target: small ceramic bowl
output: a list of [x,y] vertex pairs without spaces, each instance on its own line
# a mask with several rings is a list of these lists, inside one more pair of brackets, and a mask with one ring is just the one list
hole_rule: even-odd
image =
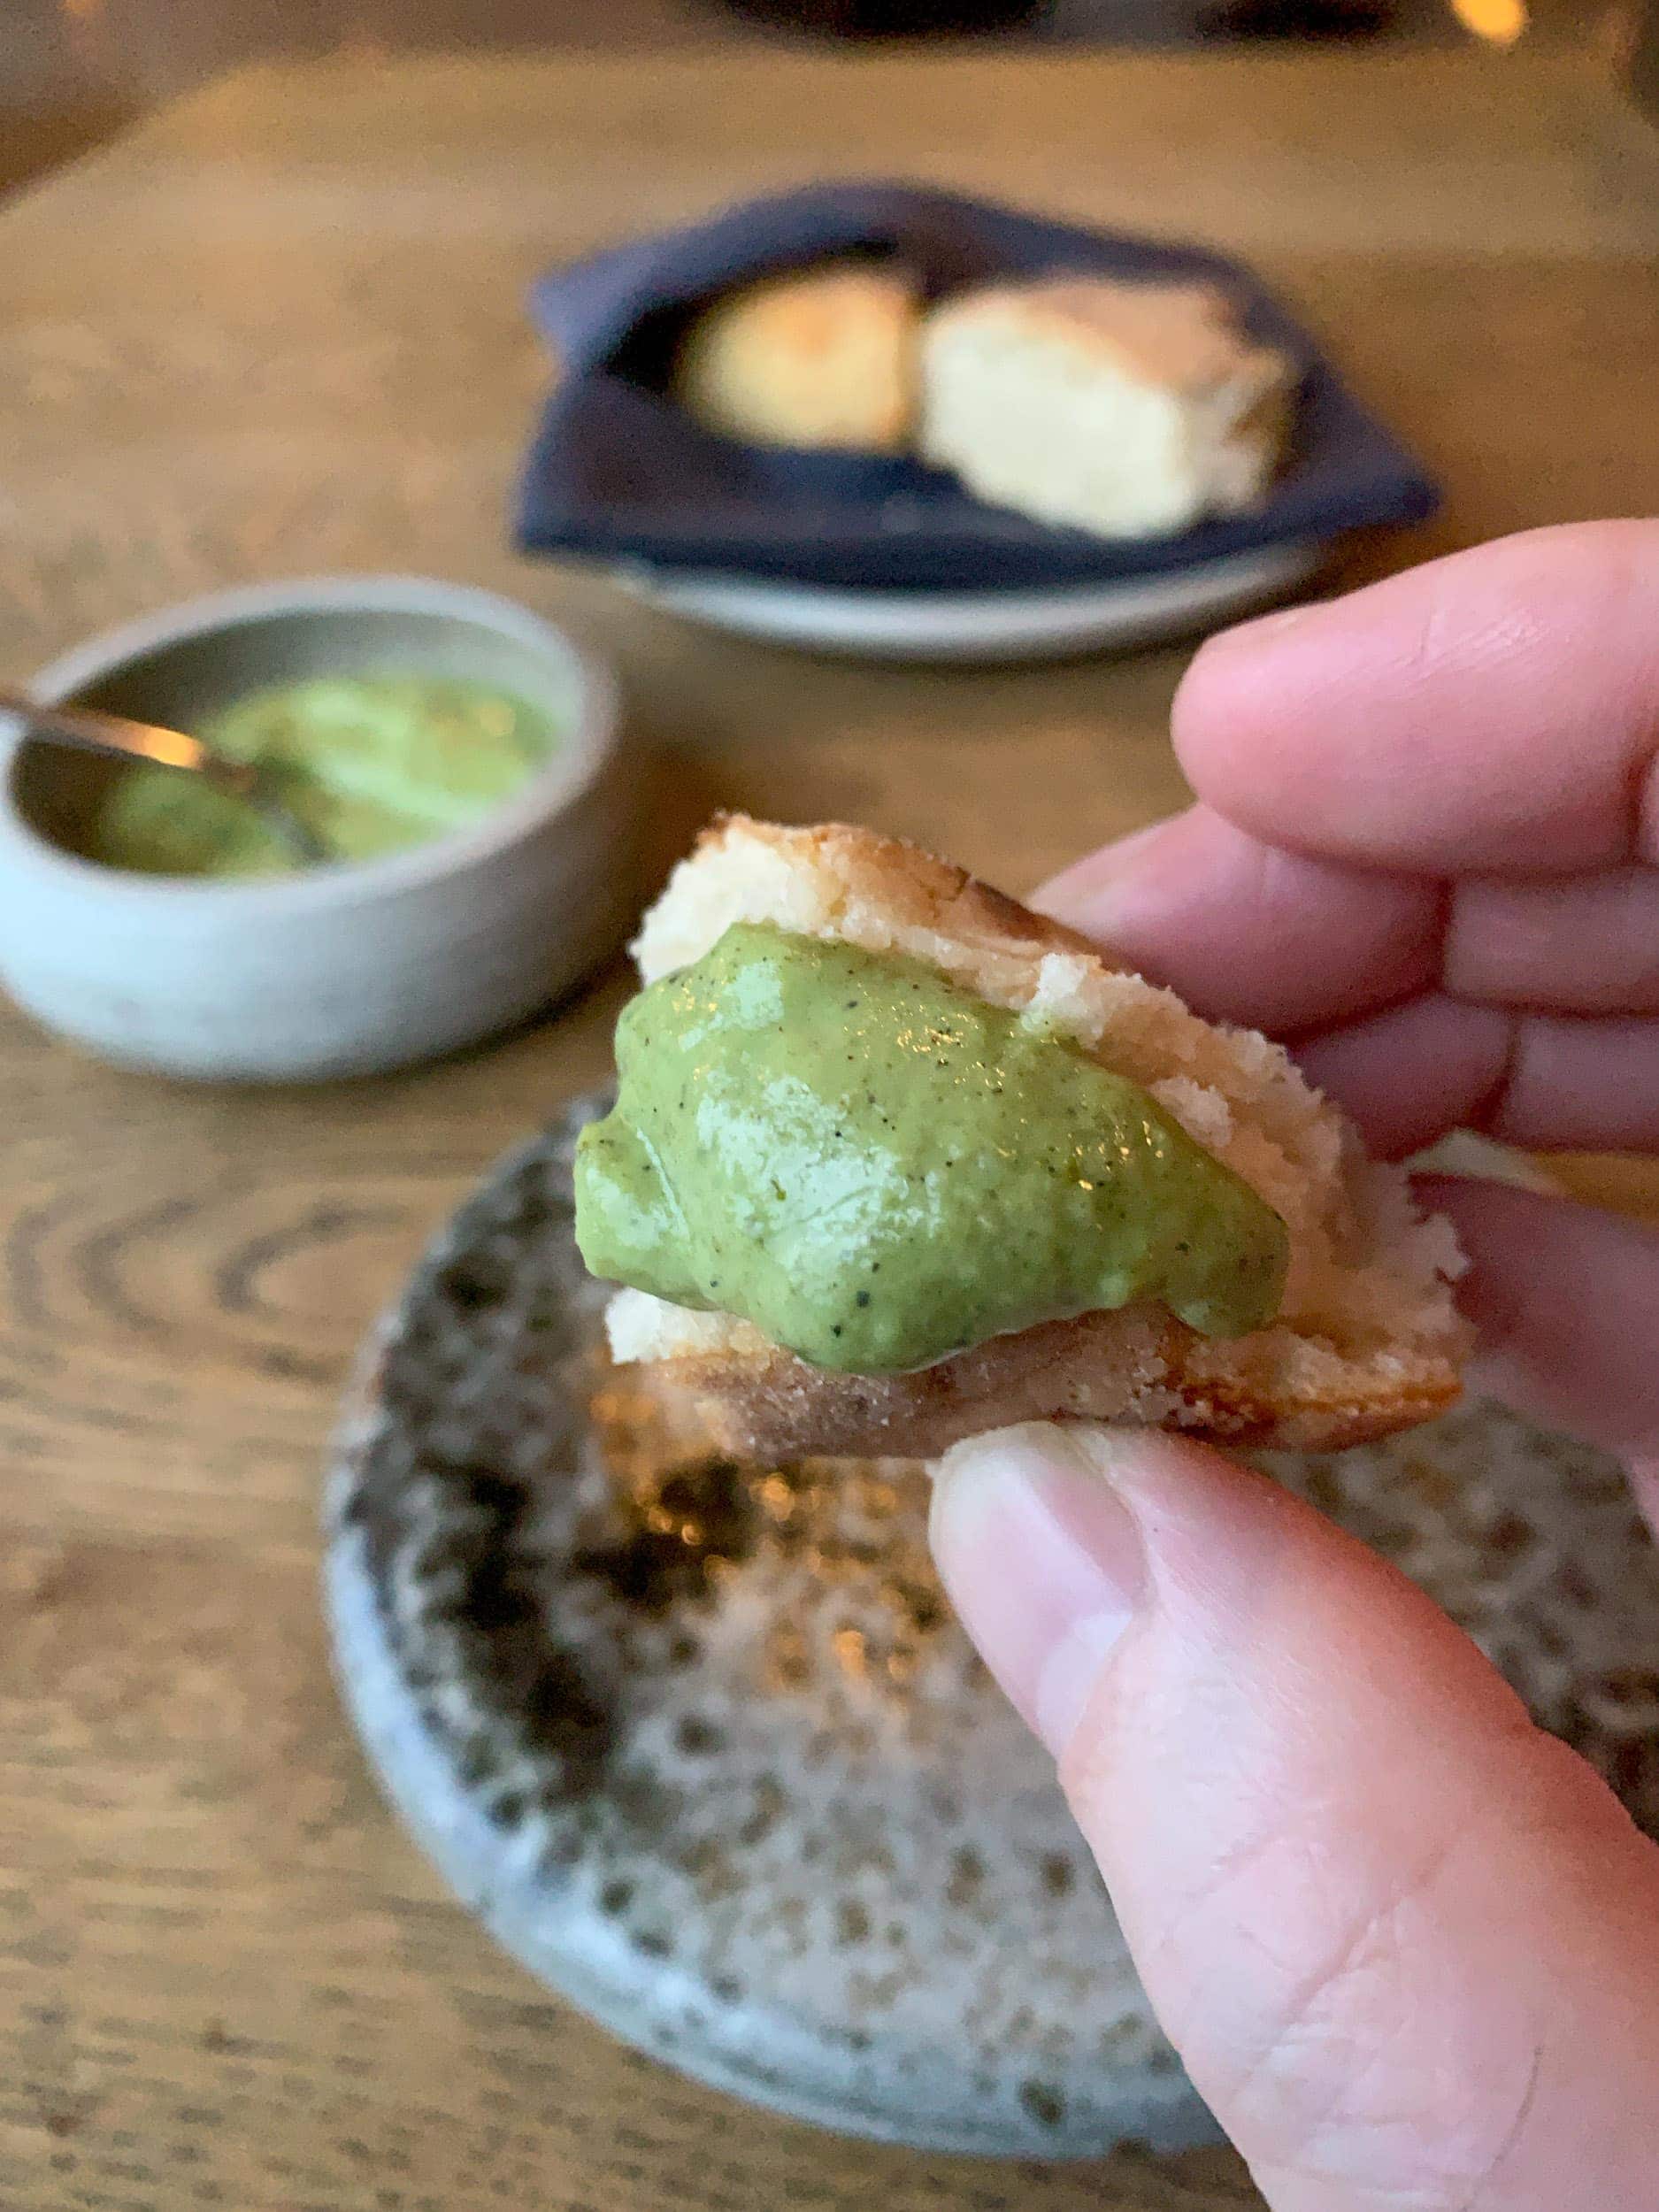
[[249,692],[317,674],[398,669],[485,680],[548,710],[562,739],[549,764],[477,825],[383,858],[246,882],[150,877],[100,865],[74,849],[117,764],[11,736],[0,747],[0,975],[18,1002],[49,1025],[111,1061],[180,1076],[232,1081],[316,1079],[389,1070],[472,1042],[532,1014],[569,987],[617,942],[634,906],[630,787],[618,756],[614,683],[563,634],[518,605],[480,591],[409,577],[347,577],[258,586],[201,599],[111,632],[51,664],[30,687],[42,703],[74,703],[187,729]]

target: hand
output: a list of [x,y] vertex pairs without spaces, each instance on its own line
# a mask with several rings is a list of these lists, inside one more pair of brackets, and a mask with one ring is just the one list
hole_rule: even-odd
[[[1030,1426],[957,1447],[940,1470],[933,1543],[948,1587],[995,1672],[1054,1754],[1164,2027],[1279,2212],[1654,2212],[1659,2177],[1659,1856],[1585,1763],[1539,1730],[1473,1645],[1398,1573],[1276,1485],[1192,1442],[1124,1431]],[[1271,1028],[1357,1117],[1376,1146],[1402,1154],[1461,1124],[1537,1146],[1659,1148],[1659,526],[1620,523],[1540,532],[1441,562],[1347,598],[1246,626],[1200,652],[1175,703],[1175,739],[1198,804],[1069,871],[1039,901],[1210,1014]],[[1627,1455],[1651,1508],[1659,1488],[1659,1236],[1588,1210],[1495,1186],[1436,1180],[1430,1200],[1455,1216],[1473,1263],[1464,1300],[1515,1398]]]

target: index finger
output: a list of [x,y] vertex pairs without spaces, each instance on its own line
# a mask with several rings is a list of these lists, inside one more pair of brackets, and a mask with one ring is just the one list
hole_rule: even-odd
[[1432,875],[1563,872],[1659,852],[1659,805],[1653,764],[1659,744],[1659,521],[1619,521],[1540,529],[1437,561],[1335,601],[1269,618],[1214,639],[1196,657],[1176,698],[1172,727],[1182,766],[1201,799],[1271,845],[1354,864]]

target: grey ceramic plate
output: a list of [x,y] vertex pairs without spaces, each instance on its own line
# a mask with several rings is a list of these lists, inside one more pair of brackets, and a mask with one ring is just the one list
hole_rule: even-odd
[[1243,552],[1164,574],[1062,589],[957,595],[813,588],[775,580],[633,569],[615,572],[623,588],[672,613],[739,634],[817,651],[899,662],[972,664],[1048,660],[1102,649],[1123,650],[1212,628],[1304,581],[1329,549],[1317,541]]
[[[342,1683],[389,1796],[457,1893],[533,1973],[633,2043],[710,2082],[831,2126],[924,2146],[1025,2154],[1094,2154],[1130,2136],[1165,2148],[1202,2140],[1212,2126],[1151,2019],[1110,1911],[1042,1758],[979,1667],[941,1601],[925,1553],[926,1475],[903,1463],[799,1466],[744,1476],[689,1440],[665,1439],[596,1350],[602,1292],[586,1278],[571,1238],[570,1148],[591,1101],[494,1172],[422,1262],[367,1358],[331,1487],[328,1593]],[[1479,1406],[1389,1446],[1274,1469],[1403,1565],[1479,1638],[1546,1722],[1581,1746],[1659,1832],[1659,1577],[1615,1467]]]

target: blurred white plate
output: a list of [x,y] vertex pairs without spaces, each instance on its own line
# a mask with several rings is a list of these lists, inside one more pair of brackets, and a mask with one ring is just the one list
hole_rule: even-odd
[[733,575],[683,574],[629,565],[614,572],[620,586],[653,606],[726,632],[817,651],[895,661],[987,663],[1049,659],[1105,648],[1125,649],[1217,626],[1240,611],[1286,592],[1313,572],[1326,549],[1315,541],[1257,549],[1163,574],[1062,589],[1000,593],[940,594],[833,589]]

